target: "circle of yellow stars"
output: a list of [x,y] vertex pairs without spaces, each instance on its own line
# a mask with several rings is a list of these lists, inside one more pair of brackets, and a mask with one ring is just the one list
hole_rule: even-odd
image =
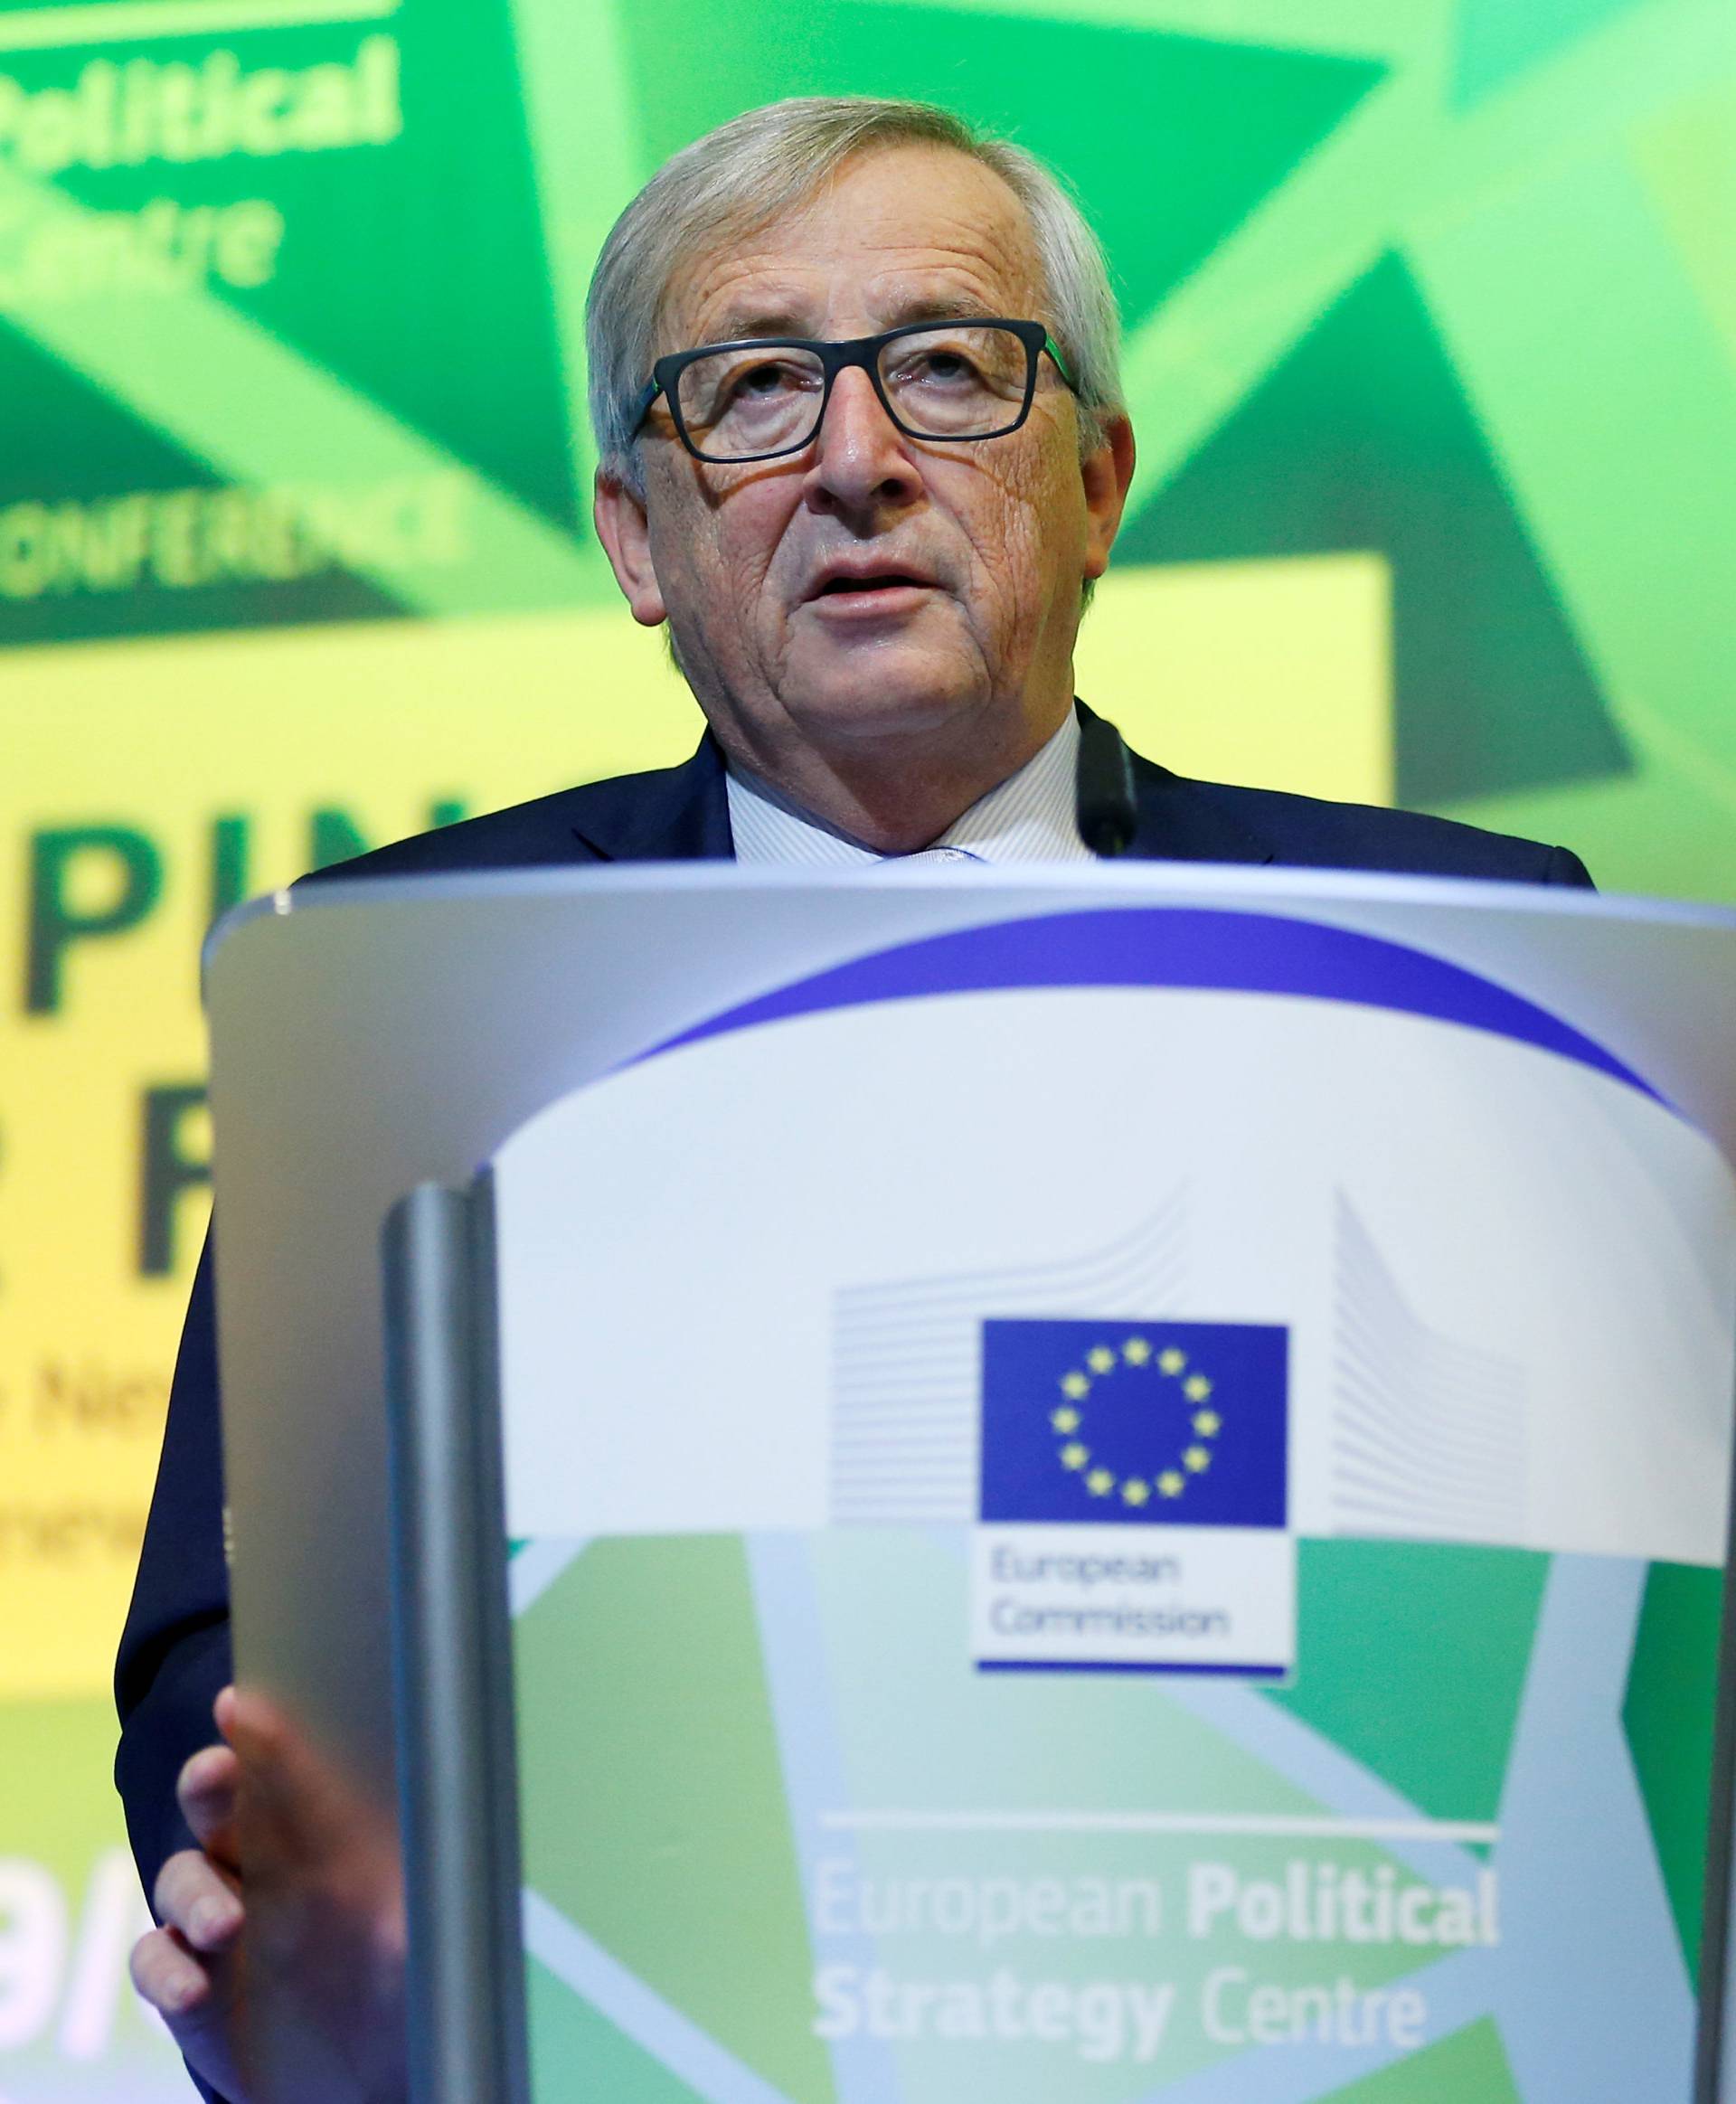
[[[1059,1440],[1058,1458],[1063,1468],[1078,1476],[1090,1496],[1106,1500],[1116,1498],[1131,1509],[1145,1507],[1154,1497],[1171,1502],[1182,1496],[1190,1479],[1205,1474],[1212,1465],[1212,1443],[1222,1429],[1222,1416],[1212,1402],[1213,1384],[1208,1374],[1190,1365],[1186,1353],[1174,1344],[1158,1349],[1149,1337],[1135,1334],[1116,1344],[1096,1344],[1084,1355],[1083,1363],[1060,1377],[1062,1402],[1050,1411],[1050,1423]],[[1174,1464],[1151,1476],[1120,1475],[1096,1460],[1087,1439],[1086,1405],[1094,1383],[1124,1369],[1154,1370],[1161,1378],[1175,1381],[1190,1411],[1191,1439]]]

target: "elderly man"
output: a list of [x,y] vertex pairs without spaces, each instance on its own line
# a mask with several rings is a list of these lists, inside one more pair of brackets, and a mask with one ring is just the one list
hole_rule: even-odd
[[[681,768],[577,788],[381,851],[344,874],[696,857],[848,865],[921,853],[942,860],[1090,859],[1076,790],[1081,741],[1109,753],[1125,788],[1120,841],[1135,856],[1301,863],[1585,883],[1571,854],[1427,818],[1184,780],[1122,750],[1111,730],[1073,700],[1071,656],[1084,605],[1109,560],[1133,469],[1133,439],[1117,385],[1115,308],[1098,245],[1062,188],[1029,156],[924,106],[849,99],[786,103],[748,114],[675,156],[639,194],[610,234],[593,282],[590,319],[591,406],[599,442],[596,526],[636,619],[668,627],[673,651],[708,721],[701,749]],[[213,1700],[230,1677],[210,1257],[196,1284],[172,1401],[161,1474],[117,1680],[124,1731],[117,1770],[141,1869],[165,1926],[138,1946],[134,1974],[203,2074],[239,2096],[229,2038],[246,1919],[232,1815],[241,1777],[313,1850],[351,1831],[318,1778],[266,1714],[226,1694],[219,1711],[229,1746],[207,1747]],[[370,1964],[389,1976],[399,1928],[392,1873],[348,1845],[341,1849]]]

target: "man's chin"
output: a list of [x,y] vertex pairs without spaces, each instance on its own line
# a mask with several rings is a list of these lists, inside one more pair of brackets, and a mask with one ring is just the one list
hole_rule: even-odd
[[963,665],[956,653],[935,653],[907,645],[888,644],[874,651],[800,652],[787,665],[786,706],[808,735],[818,740],[851,737],[878,738],[929,733],[980,704],[986,691],[978,667]]

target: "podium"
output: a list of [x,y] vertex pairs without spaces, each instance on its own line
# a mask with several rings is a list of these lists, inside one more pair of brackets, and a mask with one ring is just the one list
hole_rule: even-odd
[[[1149,865],[816,878],[701,867],[327,884],[227,923],[209,965],[239,1670],[278,1693],[401,1829],[411,1928],[410,2048],[416,2102],[995,2104],[1711,2101],[1723,2052],[1731,1756],[1712,1744],[1736,1326],[1736,917],[1513,886]],[[262,2051],[274,2095],[304,2094],[316,2063],[293,1982],[265,1982]]]

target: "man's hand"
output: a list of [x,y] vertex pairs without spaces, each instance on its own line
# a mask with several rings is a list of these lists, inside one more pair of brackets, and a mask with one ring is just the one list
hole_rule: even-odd
[[[162,2014],[190,2067],[236,2104],[245,2104],[240,2068],[242,1904],[238,1823],[239,1757],[231,1742],[206,1748],[186,1762],[177,1781],[177,1801],[199,1846],[175,1854],[164,1864],[155,1887],[154,1910],[164,1925],[143,1937],[131,1953],[131,1975],[139,1995]],[[218,1696],[216,1723],[226,1742],[231,1738],[236,1698],[232,1687]]]
[[132,1977],[141,1995],[161,2013],[192,2068],[234,2104],[250,2099],[246,1984],[270,1980],[274,2030],[323,2099],[396,2100],[403,2091],[403,1981],[406,1938],[401,1879],[392,1826],[269,1699],[227,1688],[214,1711],[223,1742],[195,1754],[181,1771],[177,1797],[199,1846],[169,1859],[156,1882],[156,1909],[164,1926],[141,1939],[132,1956]]

